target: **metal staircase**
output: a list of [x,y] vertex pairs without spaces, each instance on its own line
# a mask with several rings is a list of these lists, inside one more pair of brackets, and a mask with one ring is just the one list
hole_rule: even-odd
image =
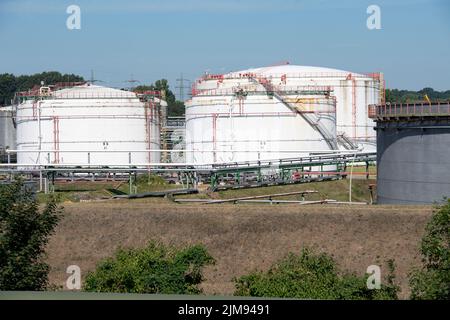
[[320,114],[319,116],[313,113],[307,113],[297,107],[296,105],[289,102],[283,97],[283,91],[279,90],[273,85],[269,79],[262,77],[249,77],[250,81],[254,83],[262,85],[266,91],[268,95],[276,98],[294,112],[299,114],[307,123],[318,131],[324,139],[329,147],[333,150],[337,149],[337,142],[333,135],[329,131],[322,123],[320,120]]
[[337,135],[337,142],[341,145],[347,150],[355,150],[359,148],[358,144],[354,142],[351,138],[346,135],[345,132],[339,132]]

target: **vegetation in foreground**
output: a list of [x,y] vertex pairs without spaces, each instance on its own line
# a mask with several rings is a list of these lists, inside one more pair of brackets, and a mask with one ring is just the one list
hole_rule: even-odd
[[[0,290],[48,290],[48,277],[49,267],[44,261],[46,244],[61,217],[62,210],[55,199],[51,198],[43,209],[39,211],[39,206],[32,192],[25,187],[20,180],[13,184],[0,186]],[[214,259],[201,244],[181,249],[152,242],[144,249],[120,249],[114,257],[103,260],[94,272],[87,274],[83,290],[98,292],[117,292],[183,294],[198,294],[202,292],[199,286],[203,280],[203,267],[214,263]],[[388,263],[389,272],[380,289],[372,290],[367,288],[367,276],[358,276],[340,271],[331,256],[325,253],[316,253],[308,249],[303,249],[299,255],[292,253],[265,272],[256,271],[235,280],[235,295],[244,296],[297,298],[314,299],[397,299],[398,289],[393,275],[394,269],[393,262]],[[423,267],[412,271],[410,277],[411,299],[450,299],[450,199],[445,203],[437,207],[426,228],[421,244],[421,250],[423,257]]]
[[204,247],[200,245],[191,246],[180,249],[154,242],[141,249],[120,249],[114,257],[106,259],[99,263],[96,270],[87,275],[84,286],[84,291],[97,292],[137,293],[180,294],[198,294],[202,291],[198,286],[203,280],[202,270],[204,266],[214,263],[214,259],[210,256]]
[[435,212],[427,225],[425,234],[421,243],[421,249],[423,265],[422,269],[414,270],[410,277],[410,285],[412,290],[411,299],[417,299],[450,300],[450,199],[446,204],[436,207]]
[[61,217],[62,211],[59,207],[55,198],[51,198],[44,209],[40,212],[38,204],[33,195],[21,182],[20,180],[10,185],[0,186],[0,290],[29,290],[34,291],[45,290],[48,285],[49,266],[44,262],[46,245]]
[[343,299],[347,300],[364,299],[370,300],[393,299],[397,299],[398,286],[395,285],[393,273],[394,269],[393,262],[389,263],[390,269],[386,284],[382,284],[380,289],[368,289],[367,284],[367,276],[361,277],[351,274],[343,274],[339,271],[333,258],[327,254],[323,253],[316,253],[305,247],[299,255],[291,253],[284,259],[279,262],[266,272],[260,272],[256,271],[247,275],[242,276],[234,281],[236,288],[235,295],[242,296],[265,297],[274,297],[308,299]]

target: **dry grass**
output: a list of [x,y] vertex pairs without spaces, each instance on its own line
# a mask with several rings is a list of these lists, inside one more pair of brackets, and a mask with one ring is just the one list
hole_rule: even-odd
[[[207,268],[203,287],[206,294],[230,295],[234,289],[232,279],[255,269],[264,270],[291,251],[296,252],[304,246],[311,246],[332,254],[342,268],[362,275],[370,264],[381,264],[383,272],[386,259],[395,259],[397,266],[397,276],[403,290],[402,297],[408,297],[407,274],[411,268],[419,263],[418,247],[425,225],[431,214],[431,207],[353,206],[321,206],[223,204],[219,205],[187,205],[175,204],[163,199],[144,199],[131,201],[126,200],[86,203],[65,203],[65,216],[48,246],[48,260],[52,268],[50,278],[52,283],[63,286],[67,276],[65,272],[67,265],[78,264],[84,274],[93,268],[100,259],[112,255],[118,247],[142,247],[151,239],[178,245],[203,243],[217,260],[216,265]],[[308,184],[300,187],[306,189],[313,188]]]
[[[275,186],[255,188],[231,190],[221,191],[217,192],[219,198],[230,198],[280,193],[289,192],[293,192],[301,190],[314,190],[319,192],[316,194],[306,195],[306,200],[311,200],[332,199],[340,201],[349,201],[349,179],[343,179],[341,180],[322,182],[315,182],[302,184],[298,184]],[[368,186],[371,184],[375,183],[375,180],[356,179],[352,181],[352,201],[361,202],[369,202],[370,196]],[[279,199],[301,200],[301,195],[295,195],[293,196],[279,197]],[[190,196],[195,198],[195,194]]]

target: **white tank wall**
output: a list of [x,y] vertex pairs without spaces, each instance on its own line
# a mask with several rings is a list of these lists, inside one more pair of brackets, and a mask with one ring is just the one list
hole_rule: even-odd
[[[307,153],[298,153],[282,152],[288,150],[327,150],[329,147],[318,131],[311,127],[302,116],[294,112],[276,98],[270,98],[264,93],[257,95],[250,95],[245,98],[242,109],[240,110],[238,101],[231,96],[211,97],[196,97],[186,104],[186,149],[193,151],[186,154],[187,162],[206,163],[243,161],[276,159],[303,156]],[[319,121],[335,136],[336,131],[334,114],[330,113]],[[325,101],[329,109],[334,109],[334,102],[331,98]],[[261,150],[261,152],[238,152],[242,150]],[[323,97],[312,96],[310,98],[323,99]],[[273,152],[263,152],[268,149]],[[213,153],[212,150],[220,150]]]
[[[39,163],[82,164],[103,165],[128,164],[130,160],[129,152],[119,153],[95,153],[95,151],[119,151],[160,149],[160,137],[156,111],[150,126],[150,143],[149,143],[144,103],[139,100],[134,93],[96,86],[92,86],[82,90],[78,87],[57,91],[53,93],[62,99],[47,99],[37,102],[33,110],[33,101],[29,100],[19,105],[17,111],[17,150],[60,150],[51,152],[18,153],[18,163],[29,164]],[[131,163],[137,163],[160,162],[160,152],[131,152]],[[130,96],[126,98],[89,98],[101,96],[125,96]],[[63,97],[82,97],[84,93],[87,98],[76,99],[63,99]],[[89,157],[87,152],[77,152],[66,153],[62,151],[79,151],[92,151]],[[39,143],[39,135],[41,135],[41,143]]]

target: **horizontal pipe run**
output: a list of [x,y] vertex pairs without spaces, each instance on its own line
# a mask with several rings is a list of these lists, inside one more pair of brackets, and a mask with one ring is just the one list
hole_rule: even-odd
[[[233,203],[305,203],[318,202],[316,201],[310,201],[290,200],[278,200],[274,199],[270,200],[260,200],[254,199],[256,200],[237,200]],[[206,199],[174,199],[175,202],[184,203],[207,203],[211,201],[212,200]],[[327,201],[332,202],[336,202],[336,200],[323,200],[320,202]]]
[[[361,161],[369,160],[374,157],[377,153],[348,152],[344,154],[334,154],[324,155],[308,156],[300,158],[291,158],[267,160],[257,160],[241,162],[234,162],[220,163],[216,162],[212,163],[162,163],[158,162],[142,163],[130,163],[126,164],[122,163],[101,163],[97,164],[75,163],[60,164],[44,163],[8,163],[0,164],[0,167],[30,167],[55,168],[59,167],[88,168],[98,168],[119,167],[128,168],[144,166],[149,167],[155,166],[162,167],[188,167],[215,166],[216,169],[222,166],[222,169],[227,169],[231,166],[235,168],[243,167],[247,168],[251,165],[262,167],[266,166],[271,167],[275,165],[294,164],[300,164],[313,166],[317,163],[321,163],[326,160],[338,162],[342,160],[348,161],[357,159],[357,156],[362,156],[366,159],[358,159]],[[313,157],[315,161],[311,161]]]
[[[352,155],[356,153],[348,150],[247,150],[249,149],[243,150],[217,149],[191,150],[175,149],[149,149],[147,150],[58,150],[59,153],[137,153],[160,152],[170,152],[179,153],[183,152],[188,153],[192,153],[199,152],[197,153],[208,152],[227,152],[234,153],[232,152],[247,153],[313,153],[336,154],[348,154]],[[4,151],[7,153],[51,153],[56,151],[54,150],[14,150],[8,149]],[[361,148],[354,150],[358,153],[363,153]]]
[[[166,163],[148,163],[126,164],[91,164],[93,165],[85,164],[32,164],[4,163],[0,164],[0,168],[16,168],[20,167],[31,168],[53,169],[60,168],[71,168],[74,170],[81,169],[121,169],[119,168],[128,169],[138,169],[134,167],[137,167],[182,167],[189,167],[196,168],[203,167],[207,167],[217,164],[211,163]],[[303,171],[302,174],[350,174],[347,172],[336,172],[314,171],[311,172],[307,171]],[[312,162],[310,163],[302,163],[308,166],[314,166],[318,165]],[[362,173],[352,173],[355,174],[367,174],[367,171]],[[246,166],[239,166],[235,168],[246,168]],[[229,168],[218,168],[221,169],[231,169]],[[349,161],[353,160],[349,157]]]
[[12,163],[8,164],[2,163],[4,164],[0,164],[0,167],[31,167],[51,168],[66,168],[71,167],[75,169],[80,168],[104,168],[109,167],[114,168],[123,167],[121,168],[144,167],[149,167],[153,166],[164,167],[187,167],[202,166],[213,165],[210,163],[138,163],[122,164],[124,163],[116,164],[112,163],[106,164],[97,164],[75,163],[69,163],[65,164],[57,163],[50,163],[44,164],[34,163],[36,164],[28,163],[23,164],[19,163]]
[[305,190],[303,191],[299,191],[283,193],[270,194],[266,195],[262,195],[243,197],[227,199],[214,200],[210,200],[205,204],[215,204],[220,203],[233,202],[245,200],[259,199],[268,198],[288,196],[295,195],[299,195],[303,196],[307,194],[319,193],[315,190]]
[[[107,168],[60,168],[62,169],[54,168],[39,169],[21,170],[12,169],[2,170],[0,166],[0,174],[8,174],[6,173],[14,174],[19,173],[26,174],[43,172],[70,173],[109,173],[125,174],[139,172],[146,173],[150,172],[148,168]],[[152,168],[151,171],[154,172],[172,172],[170,173],[187,172],[210,173],[212,170],[203,169],[181,168]]]

